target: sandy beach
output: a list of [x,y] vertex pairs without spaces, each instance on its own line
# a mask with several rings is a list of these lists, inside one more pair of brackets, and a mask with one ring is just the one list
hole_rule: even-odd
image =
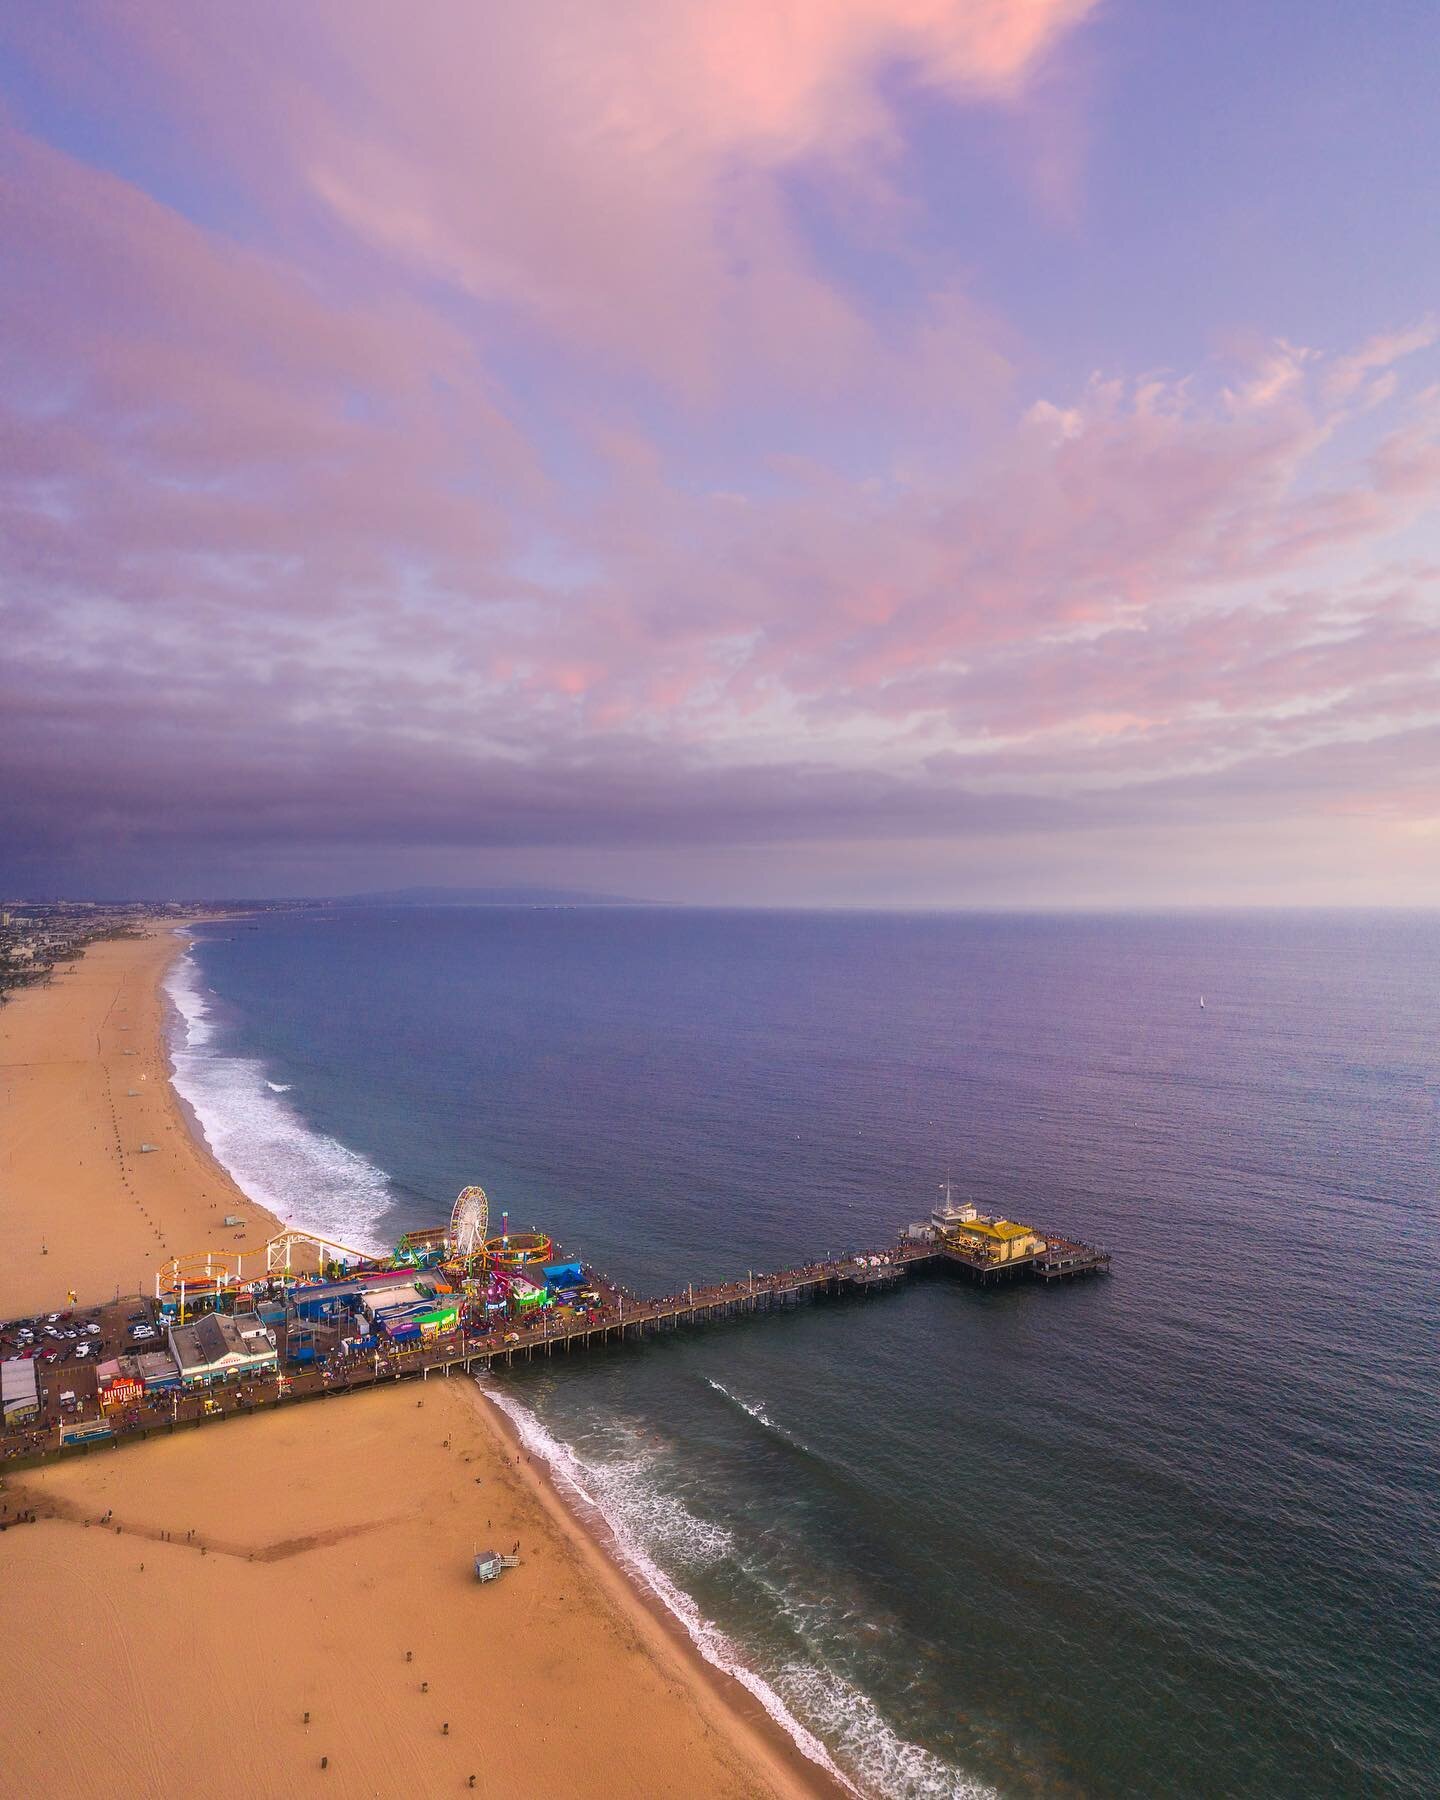
[[[0,1243],[0,1318],[61,1305],[72,1291],[83,1305],[125,1293],[154,1292],[154,1268],[169,1255],[204,1248],[259,1249],[278,1227],[271,1214],[249,1200],[196,1139],[172,1087],[162,1027],[167,1002],[159,983],[183,941],[168,925],[145,936],[99,943],[42,987],[22,990],[0,1009]],[[223,1227],[226,1215],[246,1221],[240,1229]]]
[[[0,1523],[33,1508],[40,1520],[0,1533],[0,1572],[10,1621],[6,1706],[0,1716],[0,1786],[6,1794],[153,1796],[196,1785],[218,1796],[338,1791],[391,1796],[473,1791],[499,1798],[534,1789],[558,1796],[788,1796],[835,1791],[734,1683],[711,1672],[679,1631],[647,1605],[551,1491],[468,1379],[402,1385],[228,1423],[5,1478]],[[72,970],[0,1009],[4,1133],[0,1151],[0,1315],[142,1289],[164,1253],[266,1238],[275,1222],[241,1194],[190,1132],[167,1079],[159,982],[178,941],[170,930],[93,948]],[[469,1572],[473,1549],[520,1545],[521,1566],[483,1588]],[[219,1227],[226,1212],[246,1220],[242,1232]]]

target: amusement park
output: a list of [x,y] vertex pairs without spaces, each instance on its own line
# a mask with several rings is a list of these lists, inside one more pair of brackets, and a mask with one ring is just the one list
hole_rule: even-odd
[[465,1329],[483,1336],[512,1320],[531,1322],[550,1307],[568,1316],[600,1302],[578,1261],[557,1259],[551,1237],[540,1230],[512,1231],[506,1214],[491,1236],[489,1200],[483,1188],[470,1184],[458,1194],[447,1225],[407,1232],[386,1256],[363,1251],[299,1228],[286,1229],[249,1256],[213,1250],[173,1258],[155,1273],[154,1301],[161,1321],[183,1327],[205,1313],[255,1314],[267,1328],[285,1330],[288,1362],[302,1365],[315,1359],[317,1343],[340,1345],[346,1351],[438,1341]]

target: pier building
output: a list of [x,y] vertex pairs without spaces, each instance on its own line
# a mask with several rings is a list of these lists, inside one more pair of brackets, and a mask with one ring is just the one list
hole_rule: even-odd
[[274,1336],[255,1313],[222,1314],[211,1311],[190,1325],[172,1325],[168,1340],[183,1383],[187,1388],[274,1372],[279,1360]]
[[28,1425],[39,1416],[40,1400],[35,1364],[30,1358],[18,1357],[5,1360],[0,1365],[0,1403],[3,1407],[3,1420],[6,1428]]
[[1046,1242],[1027,1226],[1005,1219],[991,1219],[978,1217],[956,1224],[952,1241],[965,1246],[1001,1264],[1038,1255],[1046,1249]]

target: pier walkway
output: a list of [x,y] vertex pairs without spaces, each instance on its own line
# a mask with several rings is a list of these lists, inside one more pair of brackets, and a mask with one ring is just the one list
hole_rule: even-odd
[[[337,1339],[314,1364],[294,1366],[284,1338],[279,1372],[205,1389],[158,1394],[92,1421],[94,1434],[77,1442],[73,1412],[67,1420],[50,1405],[36,1425],[0,1433],[0,1470],[26,1467],[102,1447],[138,1441],[213,1420],[374,1387],[388,1382],[479,1370],[636,1339],[734,1317],[795,1306],[815,1299],[867,1294],[893,1289],[919,1271],[949,1269],[984,1286],[1027,1278],[1044,1282],[1109,1271],[1109,1253],[1056,1236],[1047,1236],[1043,1253],[1000,1263],[941,1242],[904,1240],[881,1251],[844,1255],[778,1272],[749,1273],[739,1280],[696,1286],[660,1298],[642,1298],[590,1270],[591,1289],[600,1301],[583,1312],[545,1313],[534,1322],[508,1321],[482,1334],[463,1329],[439,1343],[344,1352]],[[59,1385],[80,1380],[79,1369],[67,1370]]]

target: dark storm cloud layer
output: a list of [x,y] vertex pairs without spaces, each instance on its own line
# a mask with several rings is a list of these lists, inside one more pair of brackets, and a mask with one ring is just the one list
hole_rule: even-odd
[[910,122],[882,73],[902,57],[954,107],[1001,106],[1042,133],[1045,85],[1088,0],[997,7],[950,0],[714,8],[622,0],[601,29],[540,4],[499,43],[468,7],[440,7],[425,47],[391,5],[262,7],[243,55],[226,10],[197,1],[184,30],[148,3],[116,16],[81,4],[0,27],[34,91],[69,91],[75,33],[100,44],[80,97],[115,140],[113,168],[47,139],[24,105],[0,120],[0,226],[9,254],[0,296],[0,874],[21,885],[222,864],[274,889],[312,853],[454,852],[576,848],[927,842],[956,847],[1050,842],[1061,875],[1088,835],[1144,864],[1171,828],[1200,834],[1223,864],[1233,837],[1275,825],[1277,869],[1300,841],[1337,872],[1372,866],[1375,897],[1422,898],[1440,846],[1440,632],[1433,509],[1440,486],[1436,327],[1377,316],[1325,352],[1239,335],[1183,373],[1082,376],[1037,401],[1016,327],[971,296],[955,257],[902,315],[816,258],[786,185],[799,172],[849,201],[877,281],[921,263],[892,177]]

